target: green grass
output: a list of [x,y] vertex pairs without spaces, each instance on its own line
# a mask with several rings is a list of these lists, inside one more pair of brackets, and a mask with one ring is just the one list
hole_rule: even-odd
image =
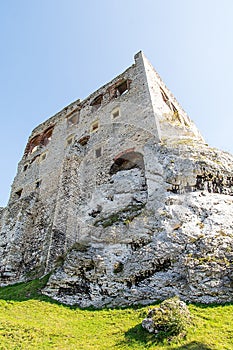
[[170,342],[166,339],[158,342],[154,336],[141,329],[141,322],[150,307],[137,307],[133,308],[93,310],[89,309],[81,310],[77,308],[61,305],[40,294],[40,290],[47,281],[47,277],[42,279],[7,287],[0,288],[0,349],[27,349],[56,349],[95,350],[124,349],[133,350],[150,349],[167,350],[171,349],[184,350],[233,350],[233,304],[218,306],[188,305],[193,317],[193,323],[184,339],[174,339]]

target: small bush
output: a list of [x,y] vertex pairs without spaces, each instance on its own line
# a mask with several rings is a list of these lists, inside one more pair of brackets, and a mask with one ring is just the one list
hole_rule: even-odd
[[168,299],[161,303],[160,307],[157,307],[149,311],[147,318],[142,321],[142,327],[149,331],[150,333],[154,333],[158,336],[162,335],[166,337],[173,336],[184,335],[188,325],[190,324],[190,314],[188,309],[185,303],[181,301],[178,297],[173,297],[175,298]]

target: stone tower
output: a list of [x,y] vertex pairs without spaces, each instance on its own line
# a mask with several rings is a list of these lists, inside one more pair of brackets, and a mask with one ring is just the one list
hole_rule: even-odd
[[[145,303],[176,294],[186,299],[202,301],[229,301],[231,282],[231,256],[226,255],[225,246],[229,250],[232,244],[231,227],[233,183],[232,173],[233,163],[231,155],[208,148],[195,126],[162,81],[142,52],[135,55],[135,63],[124,72],[82,101],[76,101],[34,129],[30,137],[13,184],[8,206],[1,210],[0,280],[2,285],[30,279],[54,271],[44,292],[63,302],[83,306],[123,305],[136,302]],[[206,259],[209,264],[214,256],[218,266],[217,271],[209,280],[218,281],[218,293],[214,282],[200,290],[199,260]],[[193,288],[197,292],[190,298],[189,293]],[[212,249],[216,244],[219,250],[218,254]],[[220,215],[214,214],[217,209]]]

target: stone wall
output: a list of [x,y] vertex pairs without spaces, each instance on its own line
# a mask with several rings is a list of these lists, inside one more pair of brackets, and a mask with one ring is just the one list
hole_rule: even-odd
[[232,281],[232,232],[231,219],[233,163],[231,155],[206,147],[199,132],[157,74],[141,51],[135,57],[135,63],[124,72],[82,101],[76,101],[34,129],[29,139],[14,182],[8,206],[0,212],[1,233],[0,254],[0,281],[2,285],[39,277],[49,272],[54,271],[44,292],[62,302],[86,306],[93,305],[98,307],[150,302],[177,294],[187,300],[206,302],[231,301]]

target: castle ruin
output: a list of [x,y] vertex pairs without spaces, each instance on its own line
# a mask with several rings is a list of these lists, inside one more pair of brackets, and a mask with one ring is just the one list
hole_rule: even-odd
[[233,227],[232,223],[233,183],[233,158],[230,154],[208,147],[196,127],[160,78],[142,52],[135,54],[135,63],[121,74],[82,101],[76,101],[34,129],[28,141],[14,181],[8,205],[0,210],[0,284],[4,285],[25,281],[51,273],[49,281],[43,292],[59,301],[84,307],[92,305],[96,307],[125,305],[136,303],[148,303],[178,294],[184,300],[208,303],[232,301],[233,277]]

